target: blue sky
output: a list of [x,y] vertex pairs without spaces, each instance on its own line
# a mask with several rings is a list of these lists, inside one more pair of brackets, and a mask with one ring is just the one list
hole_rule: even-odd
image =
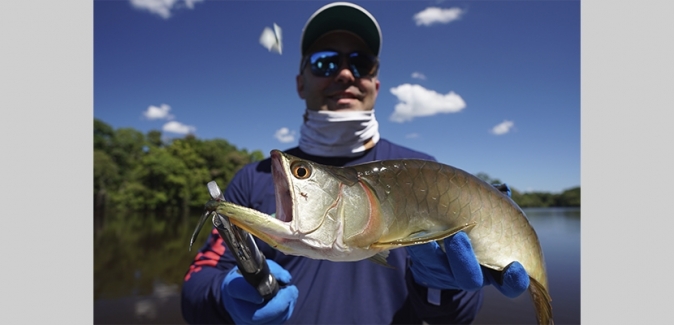
[[[473,173],[484,172],[521,191],[545,191],[557,193],[580,184],[580,1],[356,1],[377,17],[383,33],[380,76],[381,86],[375,110],[382,136],[392,141],[433,155],[439,161]],[[94,116],[116,128],[129,127],[142,131],[161,130],[166,137],[181,137],[189,131],[202,139],[223,138],[240,148],[260,150],[267,156],[271,149],[285,149],[297,145],[304,104],[295,91],[295,79],[299,63],[299,37],[307,19],[316,9],[331,1],[217,1],[149,0],[113,1],[95,0],[93,8]],[[258,42],[263,31],[275,23],[282,29],[282,54],[270,51]]]

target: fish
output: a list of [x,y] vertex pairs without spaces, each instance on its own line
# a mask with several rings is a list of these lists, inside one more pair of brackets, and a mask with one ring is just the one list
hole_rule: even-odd
[[296,157],[279,150],[271,150],[271,156],[276,205],[275,217],[228,201],[219,202],[212,207],[218,213],[228,216],[233,224],[247,231],[278,250],[286,254],[333,261],[356,261],[368,259],[383,265],[390,249],[437,241],[462,231],[467,234],[479,264],[498,274],[516,260],[524,267],[530,279],[529,292],[532,298],[539,324],[553,324],[551,298],[548,292],[548,280],[543,252],[537,235],[521,208],[508,196],[492,185],[461,169],[434,161],[418,159],[401,159],[383,160],[342,167],[324,165]]

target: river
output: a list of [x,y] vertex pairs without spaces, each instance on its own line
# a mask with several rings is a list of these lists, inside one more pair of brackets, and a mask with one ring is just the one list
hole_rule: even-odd
[[[148,220],[133,225],[111,226],[95,236],[94,245],[94,324],[186,324],[180,313],[180,288],[184,274],[196,252],[188,252],[187,247],[197,216],[187,225],[167,225],[156,219]],[[580,324],[580,208],[530,208],[524,210],[538,235],[546,260],[555,324]],[[534,308],[528,292],[514,299],[505,297],[492,287],[486,287],[483,306],[474,324],[536,324]],[[203,243],[208,232],[202,231],[197,243]]]

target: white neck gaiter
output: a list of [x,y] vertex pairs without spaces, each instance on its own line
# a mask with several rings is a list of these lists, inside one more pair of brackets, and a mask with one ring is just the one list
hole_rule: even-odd
[[378,130],[378,123],[375,117],[374,110],[366,111],[320,111],[306,110],[304,117],[304,122],[301,128],[300,133],[299,146],[302,151],[312,155],[330,157],[347,157],[356,156],[366,150],[365,144],[368,139],[372,139],[373,144],[376,144],[380,138]]

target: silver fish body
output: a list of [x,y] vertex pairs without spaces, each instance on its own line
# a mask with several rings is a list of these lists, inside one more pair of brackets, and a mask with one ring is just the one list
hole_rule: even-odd
[[489,184],[462,170],[432,161],[409,159],[379,161],[345,167],[326,166],[292,156],[274,149],[271,154],[273,175],[276,194],[276,219],[252,209],[225,202],[220,203],[217,208],[218,212],[229,217],[231,221],[286,254],[336,261],[355,261],[369,258],[384,263],[387,251],[393,248],[424,243],[445,238],[463,230],[467,234],[480,264],[499,272],[516,260],[523,265],[530,278],[529,290],[535,305],[539,324],[552,324],[552,314],[545,263],[537,235],[523,212],[511,199]]

